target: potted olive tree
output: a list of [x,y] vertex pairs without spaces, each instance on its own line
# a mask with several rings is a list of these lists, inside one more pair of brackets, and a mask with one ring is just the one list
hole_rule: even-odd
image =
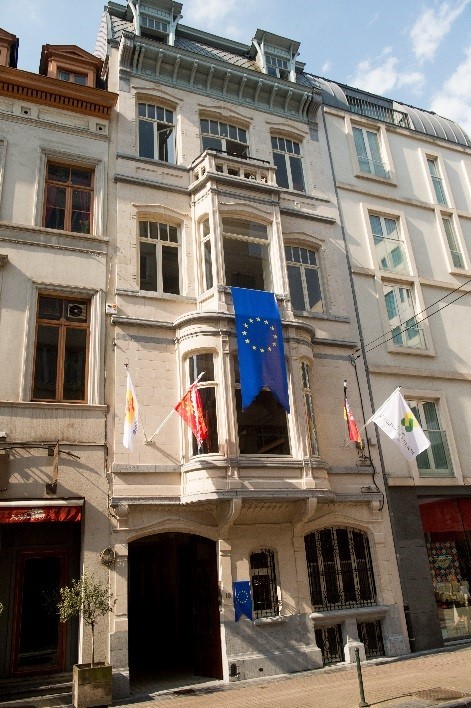
[[73,617],[81,615],[84,623],[91,628],[91,662],[87,664],[76,664],[73,668],[73,708],[91,708],[95,706],[101,706],[110,705],[112,700],[112,666],[103,662],[95,662],[95,631],[97,621],[113,610],[113,606],[108,589],[104,584],[96,581],[94,577],[84,574],[80,579],[72,581],[71,585],[60,589],[60,599],[58,606],[60,621],[65,622]]

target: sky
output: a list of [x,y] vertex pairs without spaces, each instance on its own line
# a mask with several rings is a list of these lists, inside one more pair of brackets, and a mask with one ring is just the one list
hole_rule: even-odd
[[[443,115],[457,121],[471,137],[471,0],[334,0],[183,0],[183,24],[249,44],[258,27],[300,42],[299,60],[306,63],[306,71],[321,76]],[[92,53],[105,0],[0,0],[0,27],[18,36],[20,41],[18,68],[37,73],[42,44],[75,44]]]

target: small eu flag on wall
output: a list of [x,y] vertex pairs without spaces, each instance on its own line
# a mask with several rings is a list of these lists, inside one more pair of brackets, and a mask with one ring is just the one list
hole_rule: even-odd
[[265,385],[269,388],[286,411],[290,412],[287,376],[280,315],[274,294],[270,292],[231,287],[235,314],[242,402],[242,410],[247,409]]
[[253,613],[250,581],[237,581],[233,583],[233,594],[235,614],[235,621],[237,622],[243,614],[251,621]]

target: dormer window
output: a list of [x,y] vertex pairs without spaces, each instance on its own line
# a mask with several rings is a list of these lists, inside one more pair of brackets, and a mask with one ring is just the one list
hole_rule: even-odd
[[169,29],[169,25],[168,23],[145,15],[141,15],[141,28],[143,29],[145,28],[164,33],[168,35]]
[[76,84],[83,85],[87,85],[87,76],[83,74],[79,74],[59,69],[57,74],[57,78],[63,81],[71,82]]
[[287,61],[279,57],[274,56],[266,53],[266,59],[267,73],[268,75],[287,80],[289,79],[289,65]]

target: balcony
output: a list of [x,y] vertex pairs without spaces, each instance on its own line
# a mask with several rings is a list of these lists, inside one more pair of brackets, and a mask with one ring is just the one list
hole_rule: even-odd
[[412,128],[409,117],[406,113],[384,105],[378,104],[353,96],[347,96],[347,100],[351,111],[358,114],[371,118],[402,127],[408,128]]
[[226,153],[208,149],[197,158],[190,168],[190,175],[191,189],[204,182],[209,177],[227,179],[231,180],[236,179],[245,182],[249,182],[258,187],[276,187],[275,168],[267,161],[254,158],[241,158],[229,155]]

